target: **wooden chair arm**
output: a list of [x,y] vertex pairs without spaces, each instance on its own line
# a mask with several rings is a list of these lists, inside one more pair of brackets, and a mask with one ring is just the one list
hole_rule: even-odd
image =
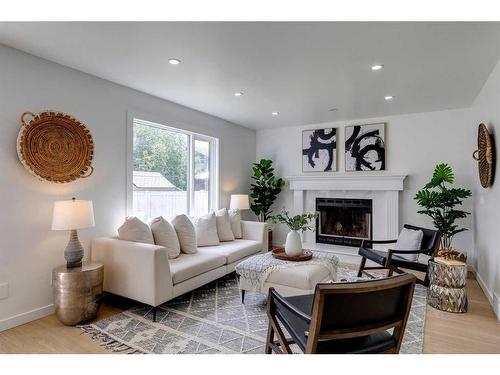
[[278,294],[274,288],[270,288],[269,291],[270,300],[271,302],[274,298],[276,300],[291,312],[299,318],[309,323],[311,322],[311,317],[300,310],[298,309],[287,301],[280,295]]
[[389,254],[418,254],[422,253],[424,254],[428,254],[433,251],[432,249],[428,249],[412,250],[396,250],[390,249],[388,250]]
[[396,243],[397,241],[397,239],[391,240],[365,240],[367,239],[363,240],[360,247],[364,248],[366,244],[385,244]]
[[428,254],[432,249],[409,250],[397,250],[389,249],[388,251],[388,255],[385,266],[389,267],[391,263],[393,254]]

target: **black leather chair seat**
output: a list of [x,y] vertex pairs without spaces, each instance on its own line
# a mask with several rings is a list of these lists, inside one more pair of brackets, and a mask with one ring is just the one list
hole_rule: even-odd
[[[366,354],[373,353],[379,353],[390,349],[396,347],[396,341],[392,335],[387,332],[379,332],[371,335],[345,339],[322,341],[318,342],[317,353],[328,353],[332,354],[339,353]],[[276,302],[277,308],[276,312],[288,333],[292,336],[298,346],[305,352],[305,349],[308,336],[309,324],[305,321],[289,311],[288,309],[282,307],[279,302]],[[303,295],[283,298],[288,302],[311,317],[311,313],[314,295]]]
[[370,335],[352,338],[335,340],[323,341],[318,342],[317,353],[321,354],[323,353],[336,354],[340,353],[345,354],[369,354],[380,353],[396,347],[396,341],[392,335],[387,332],[379,332]]
[[[383,266],[385,266],[387,260],[388,254],[387,252],[383,251],[365,248],[359,248],[359,255],[363,256],[374,262]],[[406,264],[407,268],[419,270],[426,272],[428,265],[424,263],[419,263],[408,260],[402,257],[394,254],[391,260],[391,264],[398,267],[405,268]]]
[[387,258],[387,253],[383,251],[376,250],[364,248],[360,248],[358,254],[361,256],[366,257],[372,261],[377,263],[381,265],[385,265]]

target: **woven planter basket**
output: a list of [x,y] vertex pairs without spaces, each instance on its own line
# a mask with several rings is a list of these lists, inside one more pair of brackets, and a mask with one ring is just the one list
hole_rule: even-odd
[[[29,172],[41,179],[57,183],[64,183],[73,181],[79,178],[89,177],[93,172],[92,164],[94,149],[93,138],[85,125],[71,116],[60,112],[45,111],[37,114],[26,112],[21,115],[21,130],[18,135],[17,150],[19,159]],[[29,122],[25,122],[26,115],[32,117]]]

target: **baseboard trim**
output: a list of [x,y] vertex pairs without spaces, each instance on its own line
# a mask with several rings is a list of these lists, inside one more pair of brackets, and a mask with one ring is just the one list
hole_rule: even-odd
[[488,301],[492,307],[495,314],[498,320],[500,321],[500,297],[495,293],[488,288],[478,272],[477,272],[474,268],[472,272],[473,272],[477,281],[479,285],[483,291]]
[[23,313],[1,320],[0,321],[0,332],[4,331],[11,328],[45,317],[54,313],[55,309],[53,304],[52,304],[42,307]]

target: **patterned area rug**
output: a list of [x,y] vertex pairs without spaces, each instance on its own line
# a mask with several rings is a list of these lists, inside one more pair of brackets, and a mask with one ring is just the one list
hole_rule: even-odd
[[[266,297],[261,294],[247,292],[245,296],[245,304],[241,305],[241,299],[236,275],[233,273],[222,278],[159,306],[157,313],[157,323],[152,322],[151,306],[140,305],[92,324],[79,327],[86,333],[90,335],[104,346],[116,352],[130,353],[195,354],[231,353],[254,354],[264,353],[264,346],[267,330]],[[422,352],[426,304],[426,288],[417,285],[400,353],[417,354]],[[358,279],[354,271],[339,267],[338,276],[339,281],[353,281]]]

